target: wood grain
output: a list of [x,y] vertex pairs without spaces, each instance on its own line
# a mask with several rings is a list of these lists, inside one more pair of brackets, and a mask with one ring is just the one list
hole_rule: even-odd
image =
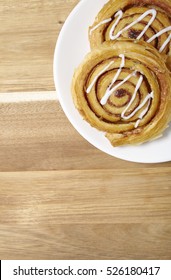
[[[53,170],[69,170],[114,169],[122,168],[126,169],[131,167],[137,169],[144,167],[149,167],[148,164],[140,164],[128,162],[108,156],[95,148],[91,145],[77,133],[65,116],[57,100],[55,92],[48,93],[44,92],[40,93],[36,102],[37,97],[36,93],[29,93],[29,98],[33,101],[28,101],[25,94],[26,93],[16,93],[0,95],[1,99],[0,108],[0,166],[0,171]],[[171,161],[170,163],[152,164],[150,167],[171,167]],[[13,99],[13,103],[9,101]]]
[[[0,220],[1,224],[0,235],[1,244],[0,249],[3,258],[26,259],[30,258],[37,259],[51,259],[55,258],[66,259],[141,259],[169,259],[171,255],[171,177],[169,174],[170,168],[160,168],[160,175],[155,168],[142,168],[136,171],[133,169],[123,170],[70,171],[7,173],[0,173],[1,196],[0,211]],[[126,178],[127,184],[122,180]]]
[[32,259],[53,260],[59,259],[66,260],[71,259],[79,260],[84,259],[93,260],[104,260],[115,259],[119,260],[126,259],[132,259],[139,260],[144,259],[149,260],[153,259],[166,260],[171,258],[171,243],[170,239],[171,231],[171,226],[168,224],[117,224],[90,224],[82,225],[73,224],[63,225],[47,224],[46,223],[36,230],[33,223],[29,228],[24,228],[20,226],[1,226],[0,232],[1,245],[0,257],[4,259],[24,259],[28,260]]
[[69,0],[65,1],[61,0],[46,0],[42,1],[38,0],[22,0],[24,1],[17,0],[13,1],[10,0],[0,1],[0,35],[1,39],[0,50],[0,92],[15,91],[37,91],[54,90],[53,75],[52,68],[53,57],[56,41],[60,30],[66,18],[74,7],[79,1],[77,0]]
[[79,0],[51,0],[47,1],[37,0],[14,0],[0,1],[0,34],[1,38],[0,53],[1,64],[0,69],[0,180],[0,259],[171,259],[171,162],[160,164],[140,164],[123,161],[109,156],[97,150],[78,134],[66,118],[57,100],[57,96],[54,90],[52,70],[53,54],[57,36],[67,16]]

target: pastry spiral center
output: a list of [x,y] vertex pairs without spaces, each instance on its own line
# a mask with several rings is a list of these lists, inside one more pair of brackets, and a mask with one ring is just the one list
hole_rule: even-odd
[[[139,112],[141,110],[140,115],[139,113],[138,119],[135,125],[137,128],[140,122],[146,114],[147,113],[151,103],[151,101],[154,97],[153,91],[149,93],[141,100],[139,91],[143,82],[143,76],[142,74],[140,75],[134,90],[132,97],[124,87],[125,83],[130,81],[129,80],[133,77],[137,77],[137,71],[134,71],[126,76],[123,80],[119,80],[121,72],[125,66],[125,55],[123,54],[118,55],[121,59],[121,61],[120,66],[117,71],[113,77],[111,82],[106,88],[106,90],[102,96],[99,101],[102,106],[105,106],[107,102],[111,105],[116,107],[119,108],[123,106],[127,105],[121,113],[121,119],[124,120],[128,120],[135,116],[135,114]],[[114,61],[110,61],[99,73],[100,74],[95,75],[95,76],[90,84],[86,90],[86,93],[89,94],[101,77],[106,73],[108,73],[111,67],[114,63]],[[113,93],[115,98],[118,98],[123,100],[123,105],[117,105],[117,102],[112,100]],[[131,109],[131,105],[132,107],[134,109]],[[102,94],[101,92],[100,95]]]

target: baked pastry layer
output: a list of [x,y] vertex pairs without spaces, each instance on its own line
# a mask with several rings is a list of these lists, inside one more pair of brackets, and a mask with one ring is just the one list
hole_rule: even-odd
[[139,144],[161,136],[161,135],[168,125],[171,118],[171,80],[169,74],[162,57],[154,47],[142,41],[133,42],[127,39],[114,40],[116,41],[103,43],[99,48],[94,50],[86,56],[84,60],[75,72],[72,84],[72,89],[73,99],[76,107],[86,121],[99,130],[106,132],[106,136],[110,141],[113,146],[119,146],[127,144]]
[[145,41],[149,43],[157,49],[161,54],[166,55],[168,60],[167,63],[170,69],[171,53],[171,0],[111,0],[106,3],[102,9],[98,14],[93,24],[89,29],[89,34],[90,44],[92,49],[96,48],[100,45],[105,41],[114,41],[118,38],[127,38],[141,40]]

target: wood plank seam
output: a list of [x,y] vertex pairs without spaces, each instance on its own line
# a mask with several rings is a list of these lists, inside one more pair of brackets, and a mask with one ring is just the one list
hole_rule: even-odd
[[54,101],[58,100],[57,92],[53,91],[45,91],[41,92],[18,92],[8,93],[10,92],[4,93],[0,93],[0,103],[11,103],[28,102],[45,101]]

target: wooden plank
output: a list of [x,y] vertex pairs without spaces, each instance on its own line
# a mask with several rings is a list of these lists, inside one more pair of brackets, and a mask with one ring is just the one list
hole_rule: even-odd
[[54,90],[52,67],[53,56],[56,42],[59,32],[64,22],[71,11],[78,2],[78,0],[71,0],[67,1],[59,0],[58,1],[54,0],[43,1],[35,0],[22,0],[24,1],[16,0],[15,1],[8,0],[0,2],[0,11],[1,15],[0,20],[0,35],[1,39],[0,50],[0,92],[15,91],[37,91]]
[[35,229],[35,223],[27,228],[16,226],[11,227],[2,225],[0,231],[0,255],[1,259],[35,260],[39,259],[42,260],[79,259],[98,260],[128,259],[135,260],[144,259],[149,260],[153,259],[158,260],[170,260],[171,256],[171,242],[170,238],[171,234],[171,226],[168,224],[116,224],[111,225],[109,224],[94,225],[90,224],[74,225],[72,224],[68,225],[42,224],[40,228]]
[[[57,96],[55,92],[32,93],[27,94],[20,92],[22,93],[0,94],[0,116],[0,171],[52,170],[76,169],[104,169],[133,168],[149,167],[148,164],[141,164],[126,162],[107,155],[92,146],[76,132],[65,116],[57,100]],[[155,163],[149,166],[151,167],[171,167],[171,162],[156,165]]]
[[[118,170],[75,171],[0,173],[0,255],[1,259],[171,259],[171,181],[170,168],[161,168],[160,175],[155,168],[141,168],[140,170],[130,169],[126,171],[122,169]],[[123,177],[127,183],[123,182]]]
[[105,223],[137,223],[141,222],[145,223],[158,222],[171,222],[171,177],[170,168],[161,168],[160,172],[154,168],[127,169],[126,171],[122,169],[114,170],[83,170],[42,172],[0,173],[0,184],[1,188],[0,205],[0,220],[2,224],[21,225],[27,227],[33,223],[38,226],[44,223],[67,224],[70,223],[77,224],[94,223],[92,224]]

